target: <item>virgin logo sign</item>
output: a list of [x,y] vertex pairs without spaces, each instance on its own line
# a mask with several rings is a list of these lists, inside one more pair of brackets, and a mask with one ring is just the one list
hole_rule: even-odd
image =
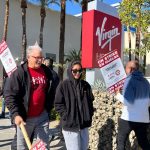
[[98,60],[106,54],[116,49],[120,57],[121,53],[121,32],[122,26],[120,20],[117,18],[99,11],[95,10],[90,10],[92,11],[85,12],[83,15],[82,34],[82,64],[84,68],[99,68],[98,61]]
[[[112,49],[112,45],[111,47],[112,43],[112,39],[113,39],[119,35],[120,35],[120,34],[117,27],[113,26],[112,25],[112,29],[111,29],[107,31],[106,32],[105,26],[107,19],[107,17],[104,17],[102,24],[102,25],[101,27],[97,27],[96,34],[96,35],[98,38],[98,44],[102,49],[105,48],[105,47],[108,43],[109,47],[109,51],[113,50]],[[104,43],[102,42],[105,41]]]

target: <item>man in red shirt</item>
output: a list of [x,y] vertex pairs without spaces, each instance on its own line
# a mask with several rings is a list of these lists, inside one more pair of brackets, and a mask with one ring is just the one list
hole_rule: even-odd
[[12,115],[12,119],[13,121],[17,126],[17,150],[26,150],[27,148],[26,144],[19,126],[20,126],[21,123],[25,124],[26,129],[28,134],[31,141],[34,139],[42,139],[45,143],[48,150],[49,148],[49,138],[48,134],[49,126],[49,115],[50,111],[53,106],[53,104],[55,93],[55,86],[54,86],[52,74],[49,68],[42,64],[43,57],[42,53],[42,49],[36,44],[37,45],[30,46],[28,47],[27,52],[27,61],[25,62],[20,66],[18,68],[10,77],[8,80],[8,85],[4,92],[4,96],[6,101],[6,104]]

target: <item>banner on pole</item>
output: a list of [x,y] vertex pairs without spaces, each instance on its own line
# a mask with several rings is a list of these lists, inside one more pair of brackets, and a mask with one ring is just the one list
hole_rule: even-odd
[[124,79],[126,78],[126,74],[122,63],[117,51],[115,50],[113,51],[112,51],[104,56],[100,59],[98,61],[99,66],[103,77],[107,88],[110,93],[113,94],[119,86],[120,88],[122,87],[124,83]]
[[17,66],[14,60],[9,48],[8,49],[7,43],[3,40],[0,44],[0,58],[4,68],[8,76],[10,76],[12,72],[16,70],[17,68]]

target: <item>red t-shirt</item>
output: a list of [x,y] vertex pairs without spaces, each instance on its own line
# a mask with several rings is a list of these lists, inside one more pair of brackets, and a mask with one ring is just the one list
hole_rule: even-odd
[[31,86],[30,97],[29,104],[28,117],[35,117],[40,115],[44,110],[45,101],[46,93],[45,91],[47,86],[46,81],[46,76],[43,69],[41,67],[37,69],[33,69],[28,67],[29,73],[31,77]]

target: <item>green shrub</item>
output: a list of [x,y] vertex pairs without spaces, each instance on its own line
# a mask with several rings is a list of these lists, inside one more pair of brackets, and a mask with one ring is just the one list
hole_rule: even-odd
[[56,111],[54,108],[51,110],[50,116],[50,120],[60,120],[60,116]]
[[0,97],[0,108],[2,105],[2,99]]

